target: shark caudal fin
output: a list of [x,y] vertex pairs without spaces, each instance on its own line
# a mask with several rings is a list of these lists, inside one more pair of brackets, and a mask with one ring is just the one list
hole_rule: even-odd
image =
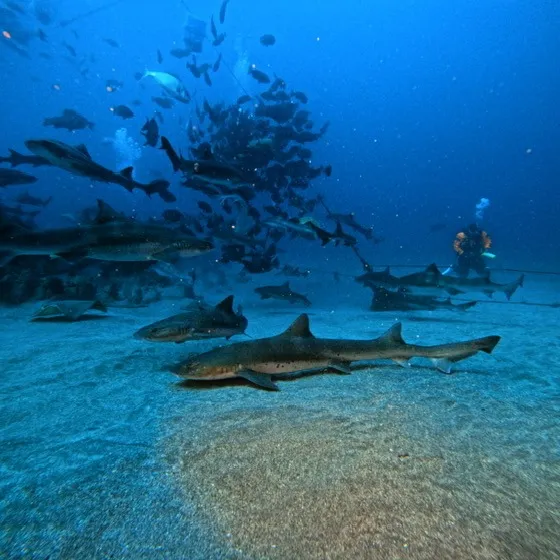
[[524,281],[524,274],[522,274],[518,279],[505,287],[504,292],[508,301],[509,301],[519,287],[523,287]]
[[479,352],[484,352],[488,354],[492,353],[494,349],[501,339],[501,337],[495,335],[469,341],[461,344],[464,346],[464,351],[458,352],[451,356],[446,358],[436,358],[432,359],[432,362],[438,370],[450,375],[453,364],[473,356]]
[[161,147],[160,149],[164,150],[169,159],[172,164],[173,170],[176,172],[180,170],[181,164],[181,159],[171,145],[168,139],[164,135],[161,138]]

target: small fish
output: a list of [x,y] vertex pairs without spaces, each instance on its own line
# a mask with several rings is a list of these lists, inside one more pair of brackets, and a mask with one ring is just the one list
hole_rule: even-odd
[[74,47],[71,45],[65,42],[62,43],[62,44],[73,57],[77,57],[77,53]]
[[237,105],[241,105],[246,103],[250,101],[252,99],[251,96],[247,95],[243,95],[239,97],[236,102]]
[[159,128],[157,123],[154,118],[147,119],[147,120],[141,130],[141,134],[144,136],[146,141],[144,145],[148,145],[152,147],[156,147],[159,139]]
[[205,72],[203,76],[204,76],[204,80],[206,84],[210,87],[212,86],[212,82],[210,77],[208,73],[209,72]]
[[274,35],[269,34],[265,34],[260,37],[260,43],[264,46],[272,46],[276,43],[276,39]]
[[212,68],[212,70],[214,73],[218,71],[219,70],[222,58],[222,54],[220,52],[219,55]]
[[120,46],[118,42],[113,39],[109,38],[104,38],[103,40],[109,45],[114,48],[119,48]]
[[297,92],[292,92],[292,97],[293,97],[302,103],[305,104],[308,102],[308,98],[306,94],[302,92],[296,91]]
[[217,29],[215,24],[213,14],[211,17],[210,26],[212,35],[214,39],[215,40],[218,36]]
[[270,78],[263,72],[251,66],[249,69],[248,73],[258,82],[262,84],[265,84],[270,83]]
[[210,204],[204,201],[198,201],[197,204],[201,211],[207,214],[211,214],[213,212],[212,208]]
[[165,97],[163,97],[153,96],[152,99],[156,104],[165,109],[169,109],[173,107],[175,103],[173,99]]
[[161,52],[158,48],[157,53],[157,61],[160,65],[163,61],[163,57]]
[[111,108],[111,109],[114,115],[121,118],[125,120],[130,119],[134,117],[134,113],[130,108],[125,105],[119,105],[117,106]]
[[162,214],[163,219],[167,222],[170,223],[176,223],[181,222],[184,218],[184,217],[183,213],[176,209],[166,209]]
[[219,18],[220,24],[224,24],[225,20],[226,13],[226,9],[229,2],[229,0],[223,0],[223,1],[220,8],[219,14]]
[[216,47],[222,44],[226,37],[226,33],[220,33],[214,40],[212,43],[213,46]]
[[186,57],[190,55],[190,53],[191,53],[189,49],[179,48],[175,48],[170,51],[169,54],[176,58],[181,59]]

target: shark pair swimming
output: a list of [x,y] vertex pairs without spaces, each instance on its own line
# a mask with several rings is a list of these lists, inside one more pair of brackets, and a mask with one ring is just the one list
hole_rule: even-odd
[[490,297],[497,292],[504,293],[508,301],[518,288],[523,286],[524,274],[511,283],[501,284],[493,282],[488,275],[472,278],[463,278],[444,275],[434,263],[423,271],[399,277],[392,275],[389,268],[379,272],[369,270],[356,278],[357,282],[367,287],[374,289],[378,287],[393,291],[405,291],[414,295],[440,297],[454,296],[471,292],[481,292]]
[[276,336],[224,346],[191,357],[171,368],[172,372],[183,378],[202,381],[210,381],[234,378],[243,378],[260,387],[271,390],[279,390],[273,379],[301,372],[327,369],[349,375],[352,362],[387,359],[406,366],[411,358],[420,357],[429,358],[440,371],[450,373],[453,364],[481,352],[491,353],[500,340],[500,336],[491,336],[454,343],[429,346],[406,344],[401,335],[401,323],[396,323],[381,337],[371,340],[324,339],[315,337],[310,331],[308,315],[302,313],[287,330]]

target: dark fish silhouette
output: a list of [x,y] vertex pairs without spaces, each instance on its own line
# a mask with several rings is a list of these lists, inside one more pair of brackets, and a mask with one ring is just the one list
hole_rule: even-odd
[[302,303],[306,306],[310,306],[311,303],[307,296],[298,293],[292,290],[288,280],[286,282],[280,285],[263,286],[255,289],[254,291],[260,295],[261,299],[275,299],[283,301],[287,301],[292,304]]
[[119,105],[117,106],[116,106],[111,109],[114,115],[119,117],[125,120],[130,119],[134,117],[134,113],[130,108],[125,105]]
[[260,43],[264,46],[272,46],[276,43],[276,39],[274,35],[270,34],[265,34],[260,37]]
[[223,0],[223,1],[220,8],[219,15],[219,20],[221,24],[224,24],[225,20],[226,13],[226,9],[229,2],[229,0]]
[[13,185],[19,185],[35,183],[37,180],[37,178],[31,175],[12,169],[0,168],[0,187],[5,187]]
[[86,128],[93,129],[95,124],[76,111],[71,109],[65,109],[61,116],[45,118],[43,122],[43,126],[51,126],[55,128],[63,128],[70,131],[81,130]]
[[152,147],[156,147],[159,139],[159,127],[157,123],[154,118],[147,119],[147,120],[141,130],[141,133],[144,137],[146,141],[144,145],[148,145]]
[[145,184],[134,180],[132,176],[133,168],[129,167],[124,169],[117,173],[106,168],[92,160],[86,147],[82,144],[74,147],[61,142],[50,140],[29,140],[24,143],[28,149],[35,154],[48,160],[52,165],[68,171],[73,174],[83,176],[101,182],[117,184],[130,191],[137,189],[143,190],[148,195],[157,194],[166,202],[173,202],[177,199],[169,190],[169,182],[164,180],[155,180]]

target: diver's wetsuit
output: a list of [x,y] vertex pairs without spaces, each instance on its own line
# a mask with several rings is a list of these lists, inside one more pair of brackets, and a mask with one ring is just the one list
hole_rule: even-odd
[[482,254],[491,247],[491,240],[485,231],[480,230],[476,225],[471,225],[463,231],[458,233],[454,241],[454,249],[458,255],[457,262],[453,269],[458,276],[463,277],[467,277],[471,269],[481,276],[488,274],[488,270],[485,264]]

